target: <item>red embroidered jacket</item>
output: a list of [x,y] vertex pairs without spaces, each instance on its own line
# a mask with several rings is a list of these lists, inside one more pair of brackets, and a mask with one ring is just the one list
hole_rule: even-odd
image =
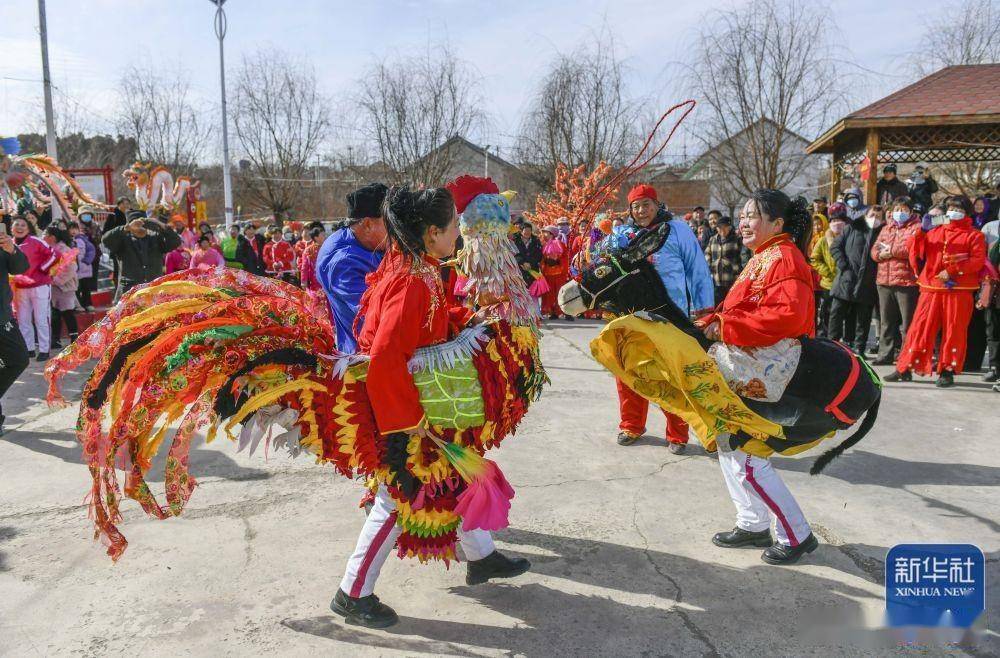
[[781,233],[760,246],[741,273],[728,294],[716,311],[716,319],[720,322],[722,342],[735,346],[758,347],[773,345],[781,339],[815,335],[815,307],[812,269],[787,233]]
[[423,421],[424,413],[408,364],[417,348],[444,342],[454,336],[473,316],[469,308],[448,308],[440,272],[440,262],[426,255],[422,262],[415,262],[396,251],[388,253],[377,270],[368,277],[369,288],[362,301],[359,316],[365,318],[358,337],[359,351],[370,356],[367,378],[367,389],[379,431],[385,434],[413,429]]
[[296,260],[294,250],[291,244],[282,240],[277,242],[272,241],[265,244],[263,248],[263,258],[267,271],[272,272],[279,272],[294,271]]
[[[921,288],[937,291],[960,290],[978,290],[981,278],[980,274],[985,264],[986,256],[986,244],[984,235],[973,227],[971,218],[966,217],[927,232],[918,232],[911,240],[909,253],[910,263],[915,272],[919,272],[918,281]],[[943,269],[948,271],[952,285],[947,285],[937,277]],[[920,268],[921,260],[924,266]]]

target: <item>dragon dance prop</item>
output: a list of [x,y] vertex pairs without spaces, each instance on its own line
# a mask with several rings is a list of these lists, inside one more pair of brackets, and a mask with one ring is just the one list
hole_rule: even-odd
[[38,209],[52,205],[59,207],[66,218],[75,219],[76,215],[64,190],[70,190],[80,202],[91,206],[94,211],[109,212],[111,207],[94,200],[79,185],[74,178],[66,173],[52,157],[42,154],[20,154],[20,142],[15,138],[0,139],[0,212],[13,216],[28,208]]
[[194,192],[196,198],[201,196],[200,181],[194,180],[187,176],[179,176],[175,179],[170,171],[165,166],[149,163],[135,162],[131,167],[123,172],[127,187],[132,190],[138,208],[145,211],[157,208],[165,209],[172,215],[184,209],[184,203],[189,190]]
[[[205,429],[210,442],[221,432],[252,453],[262,441],[267,449],[309,453],[348,477],[363,476],[384,484],[398,504],[397,520],[403,531],[397,544],[400,555],[428,559],[454,560],[457,528],[505,528],[512,490],[495,464],[482,456],[514,431],[547,380],[538,356],[538,338],[534,329],[500,320],[464,330],[452,341],[418,350],[409,365],[428,419],[428,436],[378,433],[365,384],[366,356],[337,354],[328,311],[306,292],[277,280],[261,278],[239,270],[222,268],[213,270],[190,270],[169,275],[129,292],[103,320],[89,328],[46,367],[50,403],[60,403],[58,383],[65,374],[91,358],[98,361],[83,389],[77,434],[93,479],[90,503],[96,536],[105,539],[110,557],[118,560],[128,544],[119,530],[121,498],[134,498],[149,515],[159,519],[180,515],[198,482],[187,466],[191,442],[197,431]],[[166,444],[165,505],[158,501],[145,479],[154,458]],[[125,470],[124,486],[119,485],[117,468]],[[404,492],[403,481],[417,487]]]

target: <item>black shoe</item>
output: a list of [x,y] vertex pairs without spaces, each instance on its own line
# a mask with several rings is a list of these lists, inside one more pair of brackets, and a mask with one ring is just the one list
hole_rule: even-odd
[[398,617],[393,609],[379,601],[378,597],[373,594],[365,597],[355,598],[349,596],[339,589],[330,605],[332,611],[344,617],[347,623],[377,629],[390,627],[398,622]]
[[50,343],[50,350],[60,350],[62,349],[62,345],[59,341],[54,341]]
[[934,385],[939,388],[946,388],[954,386],[954,377],[952,372],[948,371],[943,371],[939,374],[938,378]]
[[912,371],[907,370],[902,373],[894,371],[882,378],[884,382],[912,382]]
[[617,439],[617,443],[622,446],[628,446],[634,444],[641,436],[622,431],[618,435]]
[[991,369],[982,377],[982,381],[989,383],[994,383],[1000,380],[1000,372],[996,369]]
[[875,360],[871,362],[871,365],[884,366],[889,365],[893,365],[894,361],[890,355],[886,357],[882,357]]
[[36,360],[39,362],[44,362],[48,360],[49,358],[49,352],[40,352],[38,355]]
[[518,576],[529,570],[530,562],[524,558],[509,558],[497,551],[495,551],[483,559],[468,562],[466,581],[466,585],[476,585],[484,583],[493,578],[509,578]]
[[575,316],[565,315],[563,317],[564,321],[575,322]]
[[684,453],[687,447],[686,443],[683,443],[668,441],[668,448],[671,453],[679,455]]
[[773,542],[769,530],[753,532],[736,527],[732,531],[720,532],[713,536],[712,541],[715,545],[726,548],[735,548],[747,546],[764,547],[770,547]]
[[28,353],[29,358],[35,358],[36,356],[36,351],[34,350],[29,350]]
[[797,546],[793,546],[777,543],[768,548],[763,552],[761,557],[764,562],[774,565],[784,565],[793,564],[799,560],[803,554],[814,552],[818,546],[818,542],[811,532],[808,537]]

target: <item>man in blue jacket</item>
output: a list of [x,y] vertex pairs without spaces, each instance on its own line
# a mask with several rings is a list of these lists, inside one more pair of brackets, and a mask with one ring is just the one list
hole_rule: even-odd
[[[682,310],[689,314],[714,307],[714,286],[700,242],[685,221],[674,221],[672,214],[659,202],[656,191],[652,186],[641,184],[633,188],[627,196],[632,223],[619,227],[613,237],[621,247],[640,234],[665,222],[670,222],[670,234],[663,246],[651,259],[663,282],[671,299]],[[617,440],[620,445],[632,445],[645,431],[649,402],[618,380],[617,384],[620,404],[620,432]],[[669,449],[676,454],[684,452],[688,439],[688,426],[679,416],[664,412],[667,420],[666,436]]]
[[345,353],[354,353],[357,349],[354,326],[362,295],[366,288],[366,276],[378,267],[383,256],[387,235],[382,213],[382,207],[388,188],[380,183],[371,183],[347,194],[348,222],[323,242],[317,257],[316,270],[317,278],[328,299],[336,330],[337,349]]

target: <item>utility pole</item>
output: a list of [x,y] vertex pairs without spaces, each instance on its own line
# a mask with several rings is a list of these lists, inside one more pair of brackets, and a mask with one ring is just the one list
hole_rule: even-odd
[[483,150],[484,150],[484,177],[488,178],[489,174],[489,150],[491,147],[491,145],[486,145]]
[[234,221],[232,189],[228,140],[227,103],[226,98],[224,52],[223,44],[227,28],[226,18],[223,6],[226,0],[209,0],[217,7],[214,23],[215,33],[219,41],[220,71],[221,105],[222,110],[223,174],[225,217],[227,233]]
[[[46,152],[54,160],[58,159],[51,89],[51,81],[48,52],[45,0],[38,0],[39,24],[42,60],[44,104],[46,127]],[[61,207],[54,201],[51,205],[52,221],[58,220],[62,216]]]

